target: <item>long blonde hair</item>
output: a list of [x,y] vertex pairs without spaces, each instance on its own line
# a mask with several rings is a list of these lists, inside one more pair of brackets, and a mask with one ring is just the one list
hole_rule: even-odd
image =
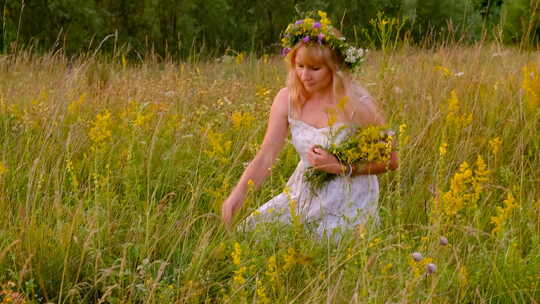
[[[363,111],[368,110],[367,116],[373,116],[373,122],[370,118],[364,124],[379,124],[379,122],[384,120],[380,114],[378,108],[367,91],[354,81],[348,71],[341,68],[343,59],[339,54],[330,48],[324,45],[307,44],[301,41],[295,45],[287,55],[285,60],[287,65],[288,74],[287,79],[287,85],[292,103],[292,115],[299,116],[308,97],[308,93],[305,89],[295,70],[297,53],[301,48],[305,48],[306,52],[306,64],[311,65],[324,65],[328,67],[331,73],[332,78],[331,82],[334,101],[347,97],[349,101],[343,109],[344,112],[342,116],[347,120],[352,120],[353,113],[357,110]],[[370,102],[365,102],[367,97]]]

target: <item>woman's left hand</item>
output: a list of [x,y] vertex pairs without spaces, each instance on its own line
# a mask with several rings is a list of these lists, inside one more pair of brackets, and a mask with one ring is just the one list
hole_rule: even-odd
[[335,156],[318,146],[312,146],[308,151],[306,156],[311,166],[312,166],[316,169],[327,172],[333,174],[343,174],[343,166],[338,160]]

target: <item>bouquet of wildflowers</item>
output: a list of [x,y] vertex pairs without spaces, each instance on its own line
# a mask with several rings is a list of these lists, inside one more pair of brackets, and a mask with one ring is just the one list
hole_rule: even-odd
[[[332,144],[328,147],[321,147],[335,156],[344,165],[350,168],[356,166],[373,162],[377,162],[388,163],[390,159],[392,150],[393,134],[382,127],[376,126],[361,128],[357,129],[350,137],[338,144]],[[310,185],[312,192],[315,192],[323,187],[325,183],[333,179],[338,175],[330,173],[310,167],[305,171],[305,179]]]

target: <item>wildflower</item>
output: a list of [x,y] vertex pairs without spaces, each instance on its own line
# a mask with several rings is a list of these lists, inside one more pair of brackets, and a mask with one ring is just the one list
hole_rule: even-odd
[[460,115],[460,103],[457,94],[456,90],[452,90],[450,95],[451,95],[447,102],[448,102],[446,119],[449,124],[456,128],[459,127],[463,127],[469,125],[472,121],[472,113],[464,113]]
[[103,113],[97,114],[95,120],[91,129],[90,130],[88,135],[93,144],[92,148],[95,150],[99,150],[103,148],[105,144],[112,136],[112,132],[111,127],[112,127],[111,114],[107,109]]
[[418,252],[415,252],[411,255],[413,259],[417,262],[421,261],[423,258],[422,254]]
[[273,256],[270,256],[267,262],[267,265],[265,273],[268,277],[271,283],[272,282],[277,282],[278,272],[277,260],[275,255],[271,255]]
[[241,64],[244,60],[245,55],[243,54],[245,53],[241,52],[237,54],[235,60],[237,64]]
[[70,114],[74,114],[78,112],[81,107],[85,102],[88,94],[84,93],[80,95],[78,100],[73,101],[69,104],[67,108],[67,112]]
[[304,40],[302,41],[306,43],[310,42],[310,37],[309,36],[305,36],[302,40]]
[[266,294],[266,291],[263,284],[260,279],[257,279],[256,282],[257,290],[256,288],[257,299],[257,303],[270,303],[270,300]]
[[496,137],[490,140],[489,139],[489,143],[491,150],[492,154],[495,156],[499,153],[501,145],[502,145],[502,140],[499,138],[501,137]]
[[419,278],[425,271],[426,268],[428,264],[432,263],[432,259],[430,258],[422,258],[421,260],[417,261],[413,259],[409,260],[409,265],[411,266],[412,272],[415,278]]
[[490,218],[490,222],[495,225],[492,230],[492,234],[498,233],[502,231],[504,224],[509,218],[513,209],[514,209],[518,206],[515,202],[515,199],[511,192],[508,192],[505,200],[503,201],[504,207],[497,206],[496,211],[497,215]]
[[207,134],[207,138],[209,142],[211,150],[205,150],[205,153],[209,156],[218,160],[222,164],[227,164],[229,160],[232,144],[232,140],[226,140],[223,133],[213,132],[212,130],[208,130]]
[[529,65],[522,68],[523,75],[522,88],[524,91],[524,95],[527,105],[530,110],[534,109],[540,105],[540,75],[537,71],[536,66],[532,64]]
[[452,178],[450,184],[450,189],[442,194],[439,199],[435,199],[436,204],[434,210],[435,215],[434,219],[438,220],[443,219],[439,217],[444,215],[444,220],[449,223],[452,222],[459,213],[466,208],[476,208],[476,204],[479,199],[485,185],[489,179],[488,177],[490,173],[482,157],[478,155],[474,170],[471,168],[467,162],[463,162],[460,166],[458,171]]
[[459,285],[463,291],[468,284],[468,273],[467,268],[463,265],[459,267],[458,273]]
[[435,69],[441,72],[442,75],[447,77],[452,75],[452,72],[447,68],[443,66],[436,66]]
[[249,113],[246,112],[244,113],[237,111],[236,111],[232,113],[231,118],[231,119],[233,123],[233,128],[237,130],[244,129],[249,129],[254,121],[255,117]]
[[233,264],[237,266],[239,266],[241,263],[241,256],[242,252],[240,244],[237,242],[235,242],[234,246],[234,250],[231,254],[231,256],[233,260]]
[[439,148],[439,155],[442,157],[446,156],[447,152],[447,150],[448,144],[445,142],[441,144]]
[[0,176],[1,176],[8,171],[7,167],[1,162],[0,163]]
[[449,243],[447,238],[443,236],[441,236],[439,240],[439,244],[442,246],[447,246]]
[[291,247],[289,247],[286,254],[285,254],[283,258],[285,263],[283,267],[284,270],[287,270],[293,267],[296,263],[296,257],[297,253],[295,249]]
[[244,278],[243,274],[247,272],[247,268],[248,267],[244,266],[234,271],[235,276],[234,274],[233,280],[234,282],[240,285],[242,285],[246,283],[246,279]]
[[436,264],[432,263],[428,263],[426,266],[426,270],[427,274],[432,274],[436,272],[437,268]]

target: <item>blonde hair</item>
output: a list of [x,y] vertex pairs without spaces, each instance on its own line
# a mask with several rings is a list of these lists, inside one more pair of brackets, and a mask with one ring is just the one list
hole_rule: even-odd
[[[373,116],[373,119],[363,119],[365,124],[379,124],[379,122],[384,121],[372,99],[365,89],[358,85],[352,78],[348,70],[341,69],[343,60],[338,53],[325,45],[307,44],[301,41],[295,45],[287,55],[285,61],[286,61],[288,73],[287,78],[287,84],[292,104],[291,114],[298,117],[308,97],[308,93],[305,89],[295,70],[297,53],[301,48],[305,48],[305,63],[309,65],[324,65],[329,68],[332,77],[331,81],[333,97],[336,102],[346,96],[349,101],[357,101],[354,103],[348,102],[343,111],[342,116],[347,120],[353,120],[352,116],[355,111],[359,109],[361,111],[368,110],[367,116]],[[364,102],[367,97],[370,102]]]

